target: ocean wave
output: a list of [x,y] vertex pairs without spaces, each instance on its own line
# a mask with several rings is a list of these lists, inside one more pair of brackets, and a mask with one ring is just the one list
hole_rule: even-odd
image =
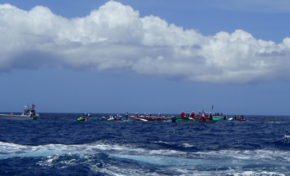
[[[235,121],[221,121],[213,124],[191,123],[133,122],[89,121],[80,123],[75,120],[75,114],[59,114],[60,118],[51,113],[49,117],[44,117],[36,121],[20,121],[2,120],[0,131],[0,176],[13,175],[57,175],[132,175],[136,176],[174,175],[202,175],[251,176],[278,175],[276,176],[290,175],[290,166],[286,165],[290,162],[289,129],[289,118],[272,118],[254,117],[248,121],[241,122]],[[271,119],[281,123],[272,123]]]
[[58,166],[63,169],[64,168],[86,166],[93,172],[105,173],[109,175],[126,175],[130,174],[137,175],[148,175],[148,170],[155,170],[156,175],[168,174],[171,175],[185,175],[189,174],[200,175],[209,175],[214,173],[217,175],[222,175],[226,173],[230,175],[249,175],[254,174],[258,175],[263,171],[265,175],[282,175],[286,173],[290,173],[290,168],[289,164],[290,158],[290,154],[288,151],[278,150],[274,151],[265,149],[261,150],[227,150],[191,152],[182,152],[174,150],[150,150],[143,148],[139,148],[132,145],[109,144],[103,143],[94,143],[74,145],[56,144],[41,145],[35,146],[21,145],[12,143],[0,142],[0,161],[15,158],[21,159],[26,158],[37,158],[36,164],[41,167],[50,168]]

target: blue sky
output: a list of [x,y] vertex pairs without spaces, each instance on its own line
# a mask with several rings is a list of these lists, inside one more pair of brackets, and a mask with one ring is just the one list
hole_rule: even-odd
[[181,1],[175,0],[144,1],[134,0],[113,1],[99,0],[72,1],[42,0],[2,0],[0,8],[0,52],[0,79],[1,85],[0,100],[0,111],[8,112],[21,111],[24,105],[33,103],[37,104],[40,112],[92,112],[173,113],[207,110],[214,104],[216,111],[231,114],[246,114],[289,115],[290,84],[289,80],[290,52],[290,3],[283,0],[239,0],[235,1],[225,0],[185,0]]

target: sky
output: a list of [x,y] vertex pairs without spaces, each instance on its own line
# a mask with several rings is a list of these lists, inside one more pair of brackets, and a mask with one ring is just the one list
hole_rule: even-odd
[[214,112],[222,112],[226,114],[271,115],[290,115],[289,101],[290,97],[290,2],[285,0],[157,0],[118,0],[113,1],[107,0],[0,0],[0,112],[20,112],[26,104],[36,104],[39,112],[53,112],[148,113],[167,113],[209,111],[214,104]]

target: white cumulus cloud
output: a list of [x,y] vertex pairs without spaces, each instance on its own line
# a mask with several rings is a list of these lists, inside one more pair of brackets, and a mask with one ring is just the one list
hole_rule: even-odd
[[129,70],[138,74],[153,75],[204,82],[231,83],[242,83],[260,80],[281,78],[290,74],[290,38],[286,38],[280,43],[255,39],[250,33],[239,29],[232,33],[220,32],[213,36],[205,36],[193,30],[186,30],[181,27],[171,24],[156,16],[150,16],[140,17],[139,13],[130,7],[115,1],[109,1],[98,9],[91,12],[88,16],[70,19],[53,14],[47,7],[38,6],[28,11],[23,10],[8,4],[0,5],[0,72],[16,69],[32,69],[42,67],[57,67],[82,70],[104,70],[108,69]]

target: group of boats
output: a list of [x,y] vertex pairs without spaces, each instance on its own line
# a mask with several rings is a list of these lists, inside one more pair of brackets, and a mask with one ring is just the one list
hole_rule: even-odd
[[222,120],[227,120],[231,121],[233,120],[240,121],[244,121],[246,120],[245,116],[241,115],[237,116],[226,116],[222,114],[217,113],[213,114],[209,113],[210,114],[202,113],[196,114],[196,115],[192,113],[190,114],[182,113],[179,115],[163,115],[157,114],[159,115],[143,114],[139,114],[129,115],[128,113],[124,115],[113,114],[115,115],[94,116],[90,114],[85,114],[76,118],[77,121],[101,120],[104,121],[156,121],[178,122],[180,121],[187,122],[193,121],[200,122],[216,122]]
[[35,111],[36,105],[32,104],[31,106],[25,106],[23,112],[18,114],[19,113],[12,113],[4,114],[0,114],[0,119],[4,119],[19,120],[34,120],[38,119],[39,115],[36,111],[36,109]]
[[[98,120],[107,121],[158,121],[177,122],[181,121],[186,122],[194,121],[199,122],[216,122],[222,120],[228,120],[245,121],[246,119],[243,115],[237,116],[228,116],[224,115],[221,113],[210,113],[200,112],[196,114],[194,112],[188,113],[183,112],[179,115],[165,115],[157,114],[159,115],[149,114],[131,114],[127,113],[122,115],[117,114],[113,114],[100,116],[93,116],[90,114],[85,114],[80,116],[75,120],[80,121]],[[35,120],[39,118],[39,114],[35,111],[36,105],[32,104],[31,106],[25,106],[23,112],[18,114],[13,113],[5,114],[0,114],[0,119],[4,119],[27,120]]]

